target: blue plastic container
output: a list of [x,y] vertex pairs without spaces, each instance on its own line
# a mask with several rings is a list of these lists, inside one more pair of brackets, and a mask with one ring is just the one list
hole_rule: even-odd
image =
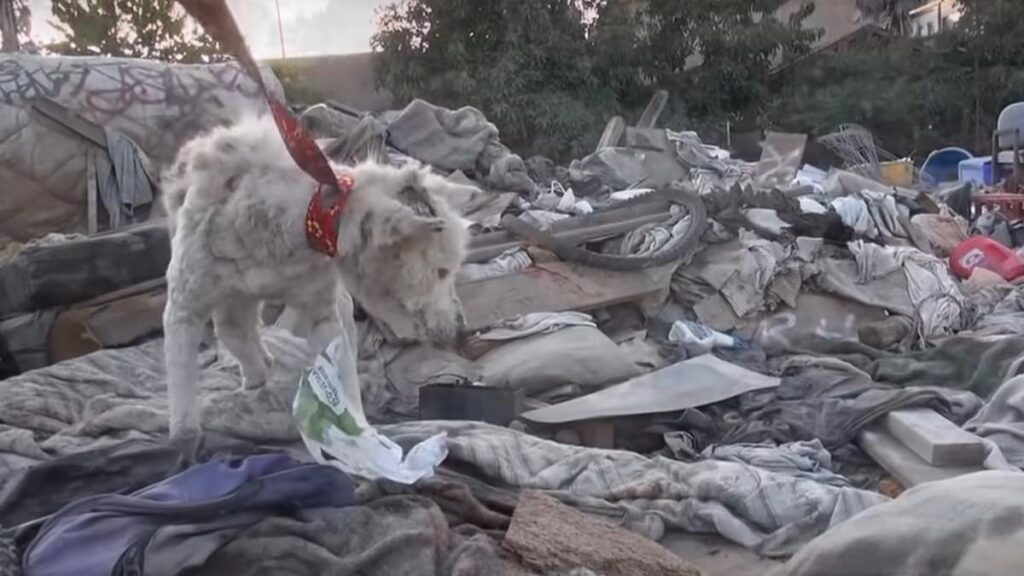
[[960,183],[972,183],[985,186],[990,186],[995,184],[993,165],[991,156],[978,157],[961,161],[958,166]]
[[969,152],[961,148],[950,147],[933,151],[927,158],[921,168],[920,177],[922,183],[933,186],[948,182],[956,182],[958,178],[959,164],[964,160],[970,159],[974,156]]

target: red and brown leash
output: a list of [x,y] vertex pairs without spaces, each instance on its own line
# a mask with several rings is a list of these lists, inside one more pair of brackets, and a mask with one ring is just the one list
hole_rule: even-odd
[[[346,205],[354,183],[349,174],[337,175],[311,135],[303,129],[298,120],[285,105],[270,94],[255,60],[252,56],[225,0],[177,0],[184,8],[222,48],[234,57],[259,86],[270,108],[277,128],[291,156],[297,165],[319,184],[311,199],[305,222],[307,239],[314,250],[332,257],[337,253],[337,233],[340,216]],[[336,191],[336,200],[329,201],[325,199],[331,191]]]

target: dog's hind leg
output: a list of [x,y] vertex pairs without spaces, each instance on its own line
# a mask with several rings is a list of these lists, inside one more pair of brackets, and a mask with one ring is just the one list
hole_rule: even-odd
[[259,333],[259,300],[239,294],[231,294],[213,312],[215,328],[219,339],[239,362],[243,378],[243,388],[254,389],[266,384],[271,366],[271,357],[264,346]]

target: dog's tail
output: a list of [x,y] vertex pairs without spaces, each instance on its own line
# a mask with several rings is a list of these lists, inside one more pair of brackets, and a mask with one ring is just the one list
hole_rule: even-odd
[[163,207],[166,215],[172,237],[175,231],[177,216],[185,202],[189,187],[188,177],[190,161],[190,155],[187,150],[188,143],[180,151],[176,160],[161,176],[161,190]]

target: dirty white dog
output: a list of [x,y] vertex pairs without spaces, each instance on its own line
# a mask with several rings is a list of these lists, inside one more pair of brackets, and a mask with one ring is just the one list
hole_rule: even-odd
[[[266,384],[272,361],[258,334],[261,301],[283,302],[307,329],[311,350],[320,351],[345,328],[355,342],[350,292],[373,317],[409,324],[421,339],[443,342],[453,341],[463,317],[453,284],[465,251],[467,234],[461,220],[444,201],[449,182],[424,170],[364,164],[347,169],[355,180],[351,195],[339,222],[337,254],[333,259],[312,249],[307,242],[304,219],[317,183],[295,165],[270,118],[217,129],[186,144],[163,179],[164,197],[172,234],[172,257],[167,273],[168,297],[163,319],[172,441],[189,443],[200,435],[197,389],[199,377],[198,352],[207,321],[212,317],[218,338],[239,361],[246,389]],[[347,300],[348,312],[339,313],[339,297],[342,309]]]

